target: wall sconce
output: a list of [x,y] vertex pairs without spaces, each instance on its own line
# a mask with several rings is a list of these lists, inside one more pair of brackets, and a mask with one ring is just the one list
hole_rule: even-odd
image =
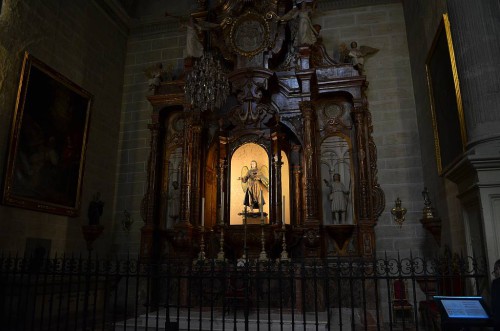
[[128,233],[130,232],[131,226],[134,222],[134,221],[132,218],[130,213],[126,210],[124,210],[123,213],[122,224],[123,230],[127,232]]
[[399,224],[399,225],[401,228],[402,224],[405,220],[405,215],[407,211],[407,209],[403,207],[401,207],[402,202],[399,197],[398,197],[395,202],[395,207],[391,209],[391,213],[393,216],[395,222]]

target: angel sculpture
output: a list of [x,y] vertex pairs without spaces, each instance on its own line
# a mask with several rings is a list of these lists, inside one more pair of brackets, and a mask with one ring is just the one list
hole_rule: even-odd
[[250,169],[246,166],[243,167],[241,171],[241,176],[237,180],[241,180],[243,191],[245,192],[244,205],[249,207],[253,210],[263,208],[263,204],[265,204],[262,194],[263,189],[268,190],[269,185],[269,181],[267,176],[268,170],[265,165],[258,169],[256,160],[252,160],[250,164]]
[[378,50],[378,49],[367,46],[360,46],[359,50],[358,47],[357,42],[353,41],[352,43],[351,41],[351,48],[348,54],[348,56],[352,59],[352,63],[355,69],[357,69],[360,74],[363,74],[364,58],[369,55],[374,54],[379,51]]
[[145,69],[144,72],[147,78],[148,78],[148,82],[149,90],[154,91],[158,86],[159,88],[161,81],[162,83],[162,77],[164,73],[163,67],[162,63],[158,63]]
[[317,31],[314,27],[310,18],[311,11],[307,7],[305,3],[302,3],[300,9],[295,6],[288,12],[279,19],[286,22],[293,20],[298,19],[297,27],[292,27],[291,31],[292,29],[297,31],[292,31],[293,45],[295,47],[306,45],[312,45],[316,43],[318,35]]
[[189,16],[187,20],[185,18],[173,15],[166,12],[164,16],[175,18],[179,20],[180,27],[186,29],[186,41],[185,56],[186,58],[191,57],[200,58],[203,54],[204,48],[199,36],[201,31],[208,30],[212,28],[218,27],[221,25],[213,23],[204,21],[197,22],[193,16]]

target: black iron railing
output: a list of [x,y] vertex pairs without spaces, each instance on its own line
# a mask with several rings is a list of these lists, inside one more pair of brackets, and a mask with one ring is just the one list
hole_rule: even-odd
[[485,262],[468,257],[452,257],[431,259],[413,258],[387,258],[370,261],[351,259],[333,259],[261,263],[246,261],[232,262],[167,260],[162,263],[146,263],[139,260],[112,260],[93,257],[58,257],[44,260],[9,256],[0,258],[0,330],[257,330],[431,330],[439,325],[439,313],[432,299],[432,295],[482,295],[488,282]]

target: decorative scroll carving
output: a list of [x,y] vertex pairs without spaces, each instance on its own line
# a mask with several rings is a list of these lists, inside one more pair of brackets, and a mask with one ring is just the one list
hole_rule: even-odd
[[315,68],[320,67],[329,66],[333,66],[337,64],[334,60],[330,58],[323,44],[319,42],[317,43],[311,47],[311,58],[310,60],[311,66]]
[[270,71],[265,69],[247,69],[234,72],[229,78],[232,85],[232,91],[236,96],[238,103],[231,111],[230,115],[233,122],[238,125],[253,125],[254,127],[263,122],[266,117],[270,117],[274,112],[268,102],[264,102],[264,95],[268,89],[268,80],[274,74]]
[[239,105],[232,109],[232,119],[247,125],[260,123],[262,119],[273,112],[268,105],[260,104],[263,92],[267,87],[263,84],[252,80],[248,80],[237,93],[237,98]]
[[301,115],[297,115],[295,116],[287,117],[282,119],[283,122],[287,122],[291,124],[294,129],[294,131],[298,134],[299,138],[303,139],[303,118]]

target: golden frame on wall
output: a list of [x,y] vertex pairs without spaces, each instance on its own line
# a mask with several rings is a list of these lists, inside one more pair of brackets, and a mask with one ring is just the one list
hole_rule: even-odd
[[465,150],[467,141],[467,137],[458,76],[455,59],[449,19],[447,14],[444,13],[425,63],[429,94],[437,165],[439,175],[441,175],[460,157]]
[[62,215],[75,216],[79,213],[83,172],[92,100],[92,95],[27,52],[24,57],[15,110],[12,124],[2,203],[7,205]]

